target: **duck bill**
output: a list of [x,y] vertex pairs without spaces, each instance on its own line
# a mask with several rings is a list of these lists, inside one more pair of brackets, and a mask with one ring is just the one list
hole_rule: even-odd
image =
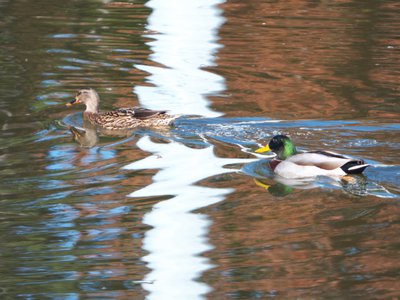
[[267,145],[265,146],[260,148],[254,151],[257,153],[262,153],[271,151],[270,147]]
[[84,131],[80,130],[79,130],[76,128],[72,126],[70,126],[68,127],[71,132],[74,136],[75,138],[79,138],[84,136],[83,135],[86,133]]
[[75,98],[75,99],[70,102],[65,105],[67,106],[71,106],[75,104],[81,103],[81,101]]
[[270,185],[263,183],[257,179],[254,179],[254,181],[256,185],[261,187],[267,190],[270,188]]

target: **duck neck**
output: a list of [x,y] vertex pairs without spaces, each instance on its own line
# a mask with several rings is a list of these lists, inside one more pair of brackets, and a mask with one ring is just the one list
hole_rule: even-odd
[[280,160],[284,160],[292,156],[297,153],[296,147],[295,147],[293,143],[289,142],[285,142],[282,151],[279,152],[278,157]]
[[86,106],[86,108],[85,112],[88,113],[98,113],[98,105],[93,103],[89,103]]
[[91,101],[86,102],[86,108],[85,112],[88,113],[98,113],[99,101],[98,95],[96,94],[91,100]]

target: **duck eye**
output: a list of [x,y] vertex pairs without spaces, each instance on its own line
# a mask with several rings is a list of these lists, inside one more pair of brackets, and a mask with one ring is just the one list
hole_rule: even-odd
[[77,94],[77,96],[80,96],[82,93],[80,90]]

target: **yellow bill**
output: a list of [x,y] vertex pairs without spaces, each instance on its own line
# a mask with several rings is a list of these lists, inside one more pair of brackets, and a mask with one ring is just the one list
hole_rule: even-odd
[[260,148],[254,151],[257,153],[262,153],[266,152],[271,151],[270,147],[267,145],[265,146]]
[[267,190],[269,189],[270,185],[268,185],[264,183],[263,183],[257,179],[254,179],[254,181],[256,185],[266,189]]
[[67,106],[71,106],[78,103],[80,103],[82,102],[78,99],[76,98],[70,102],[65,105]]

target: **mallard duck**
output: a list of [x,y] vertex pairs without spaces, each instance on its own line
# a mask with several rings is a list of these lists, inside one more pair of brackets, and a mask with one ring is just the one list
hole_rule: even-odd
[[266,146],[256,150],[257,153],[261,153],[269,151],[274,152],[277,156],[269,162],[269,166],[276,174],[286,178],[302,178],[318,176],[343,176],[349,174],[358,174],[363,172],[368,165],[362,160],[348,157],[329,151],[313,151],[301,153],[297,152],[296,148],[291,139],[284,135],[275,135]]
[[108,130],[119,130],[130,129],[138,127],[163,127],[172,125],[173,121],[179,116],[167,115],[166,111],[154,110],[139,107],[127,108],[120,108],[113,111],[103,112],[99,112],[99,105],[100,99],[98,93],[92,88],[78,90],[74,100],[67,104],[67,107],[78,103],[82,103],[86,105],[86,109],[84,112],[84,119],[88,120],[92,124]]

